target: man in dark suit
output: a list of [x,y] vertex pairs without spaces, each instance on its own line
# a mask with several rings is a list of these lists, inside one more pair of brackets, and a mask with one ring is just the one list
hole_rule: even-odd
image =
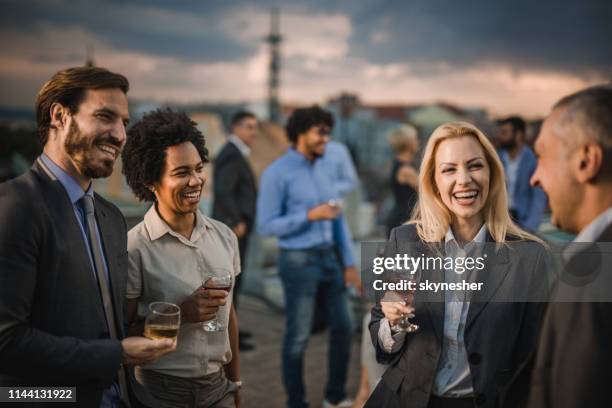
[[26,174],[0,185],[0,330],[0,386],[39,386],[76,387],[76,407],[156,406],[155,402],[135,380],[131,366],[153,361],[176,347],[170,339],[154,340],[141,337],[125,337],[123,306],[126,286],[127,266],[126,223],[118,209],[93,191],[92,179],[110,176],[114,163],[125,143],[125,125],[129,118],[127,94],[129,85],[126,78],[101,68],[81,67],[59,71],[41,89],[36,102],[38,130],[44,152]]
[[[612,239],[612,88],[608,86],[595,86],[565,97],[556,104],[544,123],[534,148],[540,159],[531,181],[532,185],[542,187],[548,196],[552,213],[552,221],[558,228],[578,235],[573,243],[561,255],[567,263],[553,293],[553,298],[548,308],[535,355],[514,380],[506,393],[504,407],[526,406],[534,408],[612,407],[612,395],[608,390],[610,369],[612,365],[612,307],[610,291],[612,276],[610,269],[610,243]],[[530,388],[528,394],[523,387],[527,384]],[[524,401],[523,395],[528,395],[528,401]]]
[[[222,222],[230,227],[238,238],[242,273],[238,277],[235,283],[234,292],[235,296],[234,305],[238,307],[238,294],[244,270],[249,236],[252,230],[255,218],[257,194],[255,178],[248,160],[252,143],[257,134],[258,128],[257,118],[251,112],[241,111],[234,115],[231,121],[231,134],[228,141],[215,159],[213,171],[214,179],[214,200],[212,217]],[[251,334],[241,330],[239,337],[240,350],[245,351],[251,350],[255,347],[244,340]]]

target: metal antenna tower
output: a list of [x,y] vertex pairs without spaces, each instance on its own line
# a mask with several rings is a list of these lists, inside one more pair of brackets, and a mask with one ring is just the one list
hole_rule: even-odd
[[279,95],[280,58],[280,46],[282,39],[280,32],[279,9],[276,7],[271,9],[271,21],[270,34],[265,37],[265,41],[270,45],[270,60],[269,69],[268,92],[268,105],[269,119],[274,122],[279,123],[281,118]]

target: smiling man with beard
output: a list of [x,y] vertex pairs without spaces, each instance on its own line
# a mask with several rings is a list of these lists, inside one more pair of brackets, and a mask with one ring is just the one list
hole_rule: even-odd
[[109,176],[126,139],[125,126],[129,118],[127,97],[128,83],[127,78],[101,68],[81,67],[59,71],[41,89],[36,102],[38,131],[43,147],[43,153],[28,172],[14,180],[0,185],[0,344],[0,386],[38,386],[75,387],[76,407],[154,406],[158,405],[135,380],[131,366],[150,362],[175,349],[175,344],[167,339],[152,340],[141,337],[125,337],[122,312],[127,270],[126,224],[119,210],[94,192],[92,179]]

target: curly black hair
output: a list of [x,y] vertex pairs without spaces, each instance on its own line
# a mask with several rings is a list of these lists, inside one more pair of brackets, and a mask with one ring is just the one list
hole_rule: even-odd
[[122,155],[122,172],[125,176],[128,184],[137,198],[141,201],[154,201],[155,197],[148,187],[159,181],[165,162],[167,148],[186,142],[191,142],[196,148],[203,162],[208,162],[209,158],[204,136],[197,128],[195,123],[184,112],[175,112],[170,109],[158,109],[147,114],[127,131],[127,140]]
[[297,143],[298,137],[301,134],[306,132],[315,126],[325,125],[333,129],[334,119],[330,112],[326,111],[317,105],[306,108],[302,108],[296,109],[288,120],[286,127],[287,136],[290,142],[294,144]]

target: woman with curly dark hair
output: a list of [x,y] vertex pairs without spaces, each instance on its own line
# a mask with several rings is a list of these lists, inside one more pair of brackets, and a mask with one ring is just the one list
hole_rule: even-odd
[[[186,114],[160,109],[146,115],[128,131],[127,141],[122,156],[124,174],[134,194],[142,201],[154,202],[142,222],[128,232],[129,265],[127,290],[128,318],[134,330],[143,330],[137,323],[146,315],[149,303],[162,301],[180,305],[181,317],[176,351],[152,364],[144,366],[138,370],[137,377],[166,407],[233,407],[239,404],[238,324],[232,302],[232,291],[210,288],[210,278],[229,276],[232,282],[240,272],[237,238],[228,227],[203,215],[198,209],[203,187],[206,179],[202,166],[209,160],[204,137]],[[211,321],[217,322],[216,331],[211,331]]]

